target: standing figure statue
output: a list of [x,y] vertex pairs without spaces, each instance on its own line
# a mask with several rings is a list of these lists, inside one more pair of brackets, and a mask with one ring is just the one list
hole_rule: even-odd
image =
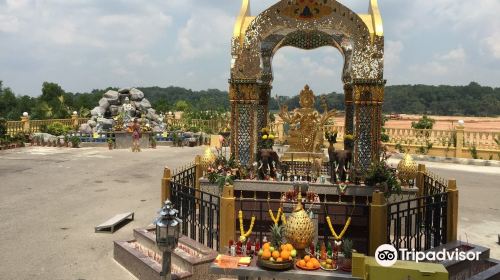
[[141,126],[139,123],[137,118],[135,118],[133,122],[132,129],[132,137],[133,141],[132,146],[132,152],[139,152],[141,151],[140,146],[141,130]]
[[124,125],[129,125],[133,120],[134,122],[135,113],[135,109],[133,105],[131,103],[128,97],[125,97],[124,103],[120,109],[119,110],[120,114],[124,115],[123,116],[123,121]]

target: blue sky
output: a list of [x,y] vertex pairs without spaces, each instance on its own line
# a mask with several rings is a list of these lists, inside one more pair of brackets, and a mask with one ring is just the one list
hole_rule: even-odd
[[[59,83],[66,91],[79,92],[110,86],[180,86],[197,90],[211,88],[226,90],[229,76],[230,46],[233,25],[242,3],[237,0],[15,0],[0,0],[0,79],[18,94],[39,95],[43,80]],[[500,86],[500,0],[425,0],[421,1],[399,0],[378,0],[383,17],[386,43],[386,66],[385,77],[389,84],[444,84],[461,85],[476,81],[483,85]],[[340,80],[342,57],[334,48],[323,48],[312,51],[284,48],[277,52],[273,62],[275,76],[273,94],[294,95],[308,82],[316,93],[339,91],[342,87]],[[356,12],[366,13],[369,0],[340,0]],[[252,0],[252,14],[258,14],[277,0]]]

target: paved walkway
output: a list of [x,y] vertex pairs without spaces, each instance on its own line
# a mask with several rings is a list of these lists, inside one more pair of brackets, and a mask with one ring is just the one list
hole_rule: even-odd
[[[156,150],[145,150],[140,153],[133,153],[127,150],[109,150],[102,148],[89,148],[75,149],[30,147],[23,149],[19,149],[0,152],[0,223],[1,227],[0,242],[0,279],[135,279],[135,278],[113,260],[112,240],[127,240],[132,238],[132,229],[149,225],[155,216],[160,204],[160,182],[165,164],[175,168],[192,161],[195,155],[203,152],[203,148],[178,148],[160,147]],[[111,235],[94,233],[95,226],[115,215],[129,211],[135,212],[135,220]]]

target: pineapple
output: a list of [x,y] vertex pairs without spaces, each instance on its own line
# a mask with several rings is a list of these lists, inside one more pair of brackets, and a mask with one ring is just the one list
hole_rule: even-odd
[[278,225],[275,224],[270,227],[271,236],[271,246],[272,246],[278,250],[279,250],[280,247],[282,242],[283,234],[284,229],[282,225]]

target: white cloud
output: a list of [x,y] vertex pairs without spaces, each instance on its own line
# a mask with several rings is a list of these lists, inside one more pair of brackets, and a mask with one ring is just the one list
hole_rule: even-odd
[[397,41],[388,40],[385,44],[384,59],[386,68],[393,69],[397,67],[400,63],[401,57],[401,53],[404,49],[404,45],[402,41]]
[[434,82],[447,84],[448,83],[457,83],[456,79],[464,76],[466,67],[466,61],[467,55],[465,51],[461,46],[450,50],[448,52],[441,54],[435,54],[432,60],[428,62],[411,66],[410,69],[413,74],[419,79],[426,79]]
[[10,33],[14,33],[18,31],[19,29],[20,23],[17,17],[9,15],[4,15],[0,14],[0,32]]
[[497,59],[500,59],[500,33],[495,33],[490,36],[484,39],[482,43],[485,48],[489,51],[490,55]]
[[313,76],[328,77],[333,78],[338,71],[334,71],[334,70],[324,65],[312,60],[310,57],[305,57],[301,59],[301,61],[304,72],[306,72],[308,76]]
[[451,62],[454,63],[464,63],[466,59],[466,55],[465,51],[462,47],[458,47],[460,48],[453,49],[448,52],[448,53],[441,55],[438,56],[438,59]]
[[235,21],[235,17],[230,16],[221,10],[209,8],[194,10],[186,23],[179,31],[177,42],[177,50],[181,59],[194,59],[203,56],[210,56],[223,51],[229,51],[230,35]]

